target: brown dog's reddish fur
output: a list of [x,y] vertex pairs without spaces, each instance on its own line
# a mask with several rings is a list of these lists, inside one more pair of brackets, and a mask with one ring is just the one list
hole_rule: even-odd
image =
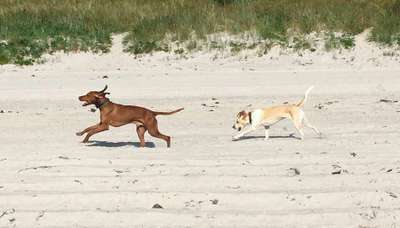
[[144,148],[145,144],[144,135],[147,130],[151,136],[165,140],[167,142],[167,146],[170,147],[171,140],[169,136],[159,133],[157,121],[155,117],[158,115],[171,115],[184,109],[181,108],[171,112],[156,112],[142,107],[117,104],[110,101],[105,95],[110,94],[106,92],[107,86],[102,90],[100,91],[92,91],[84,95],[79,97],[79,100],[85,102],[83,106],[94,104],[98,108],[100,109],[100,123],[87,128],[80,132],[76,133],[77,136],[81,136],[86,133],[88,133],[82,142],[86,144],[91,136],[100,132],[108,130],[110,126],[117,127],[132,123],[137,125],[137,133],[140,140],[140,146]]

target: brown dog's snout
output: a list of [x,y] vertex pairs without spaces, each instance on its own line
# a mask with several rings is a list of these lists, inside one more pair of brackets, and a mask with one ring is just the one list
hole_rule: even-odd
[[83,95],[78,97],[79,101],[85,102],[81,105],[83,106],[86,106],[91,104],[90,100],[87,95]]

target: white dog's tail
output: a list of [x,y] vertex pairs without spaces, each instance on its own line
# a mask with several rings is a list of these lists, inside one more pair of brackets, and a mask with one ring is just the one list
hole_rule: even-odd
[[307,99],[309,93],[314,87],[315,86],[310,86],[306,91],[304,96],[303,99],[295,106],[302,107],[304,105]]

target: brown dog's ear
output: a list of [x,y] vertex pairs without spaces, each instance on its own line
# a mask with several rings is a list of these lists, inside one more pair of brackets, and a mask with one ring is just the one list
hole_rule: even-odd
[[106,84],[104,88],[104,89],[98,92],[103,93],[107,90],[108,86]]
[[100,99],[105,98],[105,94],[103,93],[99,94],[95,94],[95,97]]

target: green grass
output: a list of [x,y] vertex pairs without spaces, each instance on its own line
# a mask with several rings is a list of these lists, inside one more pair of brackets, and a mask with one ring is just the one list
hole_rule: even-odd
[[[125,50],[133,54],[140,54],[158,51],[181,53],[180,46],[178,51],[173,50],[173,43],[186,43],[187,50],[197,50],[201,41],[207,40],[207,35],[222,32],[233,34],[241,34],[248,32],[255,34],[262,40],[268,40],[266,48],[270,47],[272,43],[288,46],[291,40],[295,40],[294,49],[308,49],[313,47],[304,37],[313,31],[327,33],[325,49],[348,48],[354,47],[354,35],[372,27],[370,40],[387,45],[400,44],[400,0],[156,0],[9,0],[1,0],[0,5],[0,64],[12,63],[19,64],[33,64],[45,53],[51,53],[55,51],[75,52],[80,51],[108,52],[111,44],[111,34],[116,33],[129,32],[124,40]],[[227,45],[234,52],[249,48],[244,43],[232,42]],[[219,44],[210,43],[209,47],[221,48]],[[335,36],[336,32],[340,32],[343,36]]]
[[50,53],[54,51],[83,51],[106,52],[109,50],[111,43],[111,34],[125,31],[136,22],[145,11],[139,12],[134,11],[136,5],[143,1],[89,0],[91,1],[67,0],[63,1],[53,0],[2,0],[0,3],[0,40],[5,40],[0,47],[0,63],[32,64],[44,53]]
[[338,35],[332,32],[330,32],[324,35],[326,35],[325,49],[329,51],[333,49],[337,49],[342,48],[349,49],[355,46],[355,40],[353,35],[344,33],[345,34]]

